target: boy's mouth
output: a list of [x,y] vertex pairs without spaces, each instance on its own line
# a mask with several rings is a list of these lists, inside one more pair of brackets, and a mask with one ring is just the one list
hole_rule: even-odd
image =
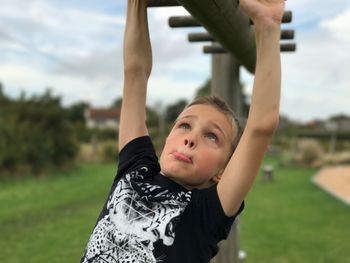
[[173,151],[173,156],[174,156],[176,160],[182,161],[188,163],[192,163],[192,159],[183,153],[176,151],[174,153]]

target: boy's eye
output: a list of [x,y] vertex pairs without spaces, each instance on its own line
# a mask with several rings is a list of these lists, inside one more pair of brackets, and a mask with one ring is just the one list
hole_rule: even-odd
[[217,138],[216,134],[209,132],[211,133],[207,133],[206,136],[208,139],[214,142],[217,142],[218,140],[218,136]]
[[190,129],[190,125],[187,123],[180,123],[178,127],[184,129]]

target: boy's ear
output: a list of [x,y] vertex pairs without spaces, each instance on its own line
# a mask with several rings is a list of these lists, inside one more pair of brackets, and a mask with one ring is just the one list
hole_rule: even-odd
[[218,183],[220,180],[225,169],[221,169],[212,179],[213,182]]

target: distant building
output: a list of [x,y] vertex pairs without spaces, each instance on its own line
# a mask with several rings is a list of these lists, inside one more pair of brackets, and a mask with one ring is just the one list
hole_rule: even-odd
[[326,128],[329,130],[334,130],[342,132],[349,132],[350,130],[350,117],[343,115],[338,115],[340,116],[335,116],[329,119],[326,123]]
[[304,126],[311,130],[322,131],[326,130],[327,129],[325,123],[325,121],[317,119],[312,121],[311,121]]
[[111,128],[112,129],[119,129],[120,113],[120,108],[118,107],[113,107],[111,108],[90,108],[86,109],[85,114],[86,125],[88,128],[107,129]]

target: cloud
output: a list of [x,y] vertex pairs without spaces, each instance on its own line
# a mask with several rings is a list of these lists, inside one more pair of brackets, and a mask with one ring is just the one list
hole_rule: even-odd
[[122,88],[122,81],[113,79],[90,79],[82,77],[78,77],[72,78],[66,75],[58,76],[53,76],[38,70],[35,68],[23,67],[16,65],[4,65],[0,67],[0,75],[3,76],[2,81],[5,83],[10,83],[10,85],[5,85],[5,93],[13,97],[17,96],[23,91],[30,96],[34,94],[41,94],[49,87],[53,89],[53,94],[63,97],[63,102],[65,106],[78,101],[86,101],[98,106],[111,104],[114,98],[121,96]]
[[347,101],[350,96],[350,80],[348,77],[348,70],[350,67],[350,38],[349,40],[350,29],[342,23],[349,23],[349,8],[336,16],[320,21],[320,27],[312,31],[302,32],[297,33],[297,41],[298,49],[296,53],[283,55],[284,65],[284,71],[283,75],[284,85],[282,104],[282,110],[287,114],[301,120],[309,120],[315,118],[326,118],[332,115],[340,113],[350,114],[350,110]]
[[320,23],[323,19],[331,19],[338,14],[342,12],[346,9],[350,7],[350,2],[346,0],[333,0],[331,3],[327,1],[309,0],[302,1],[286,1],[286,10],[292,10],[293,14],[293,25],[296,29],[311,30]]
[[204,83],[201,79],[187,80],[182,80],[177,78],[175,79],[168,75],[163,75],[165,76],[151,77],[148,86],[148,102],[151,106],[161,102],[162,105],[166,105],[177,101],[181,99],[184,99],[188,101],[192,100],[194,97],[196,89]]
[[[342,113],[350,115],[350,109],[348,105],[348,101],[350,97],[350,79],[348,76],[348,70],[350,67],[350,29],[348,26],[350,22],[350,4],[348,9],[345,8],[335,15],[331,16],[322,14],[327,10],[320,2],[319,21],[311,29],[302,27],[296,29],[296,35],[297,51],[292,53],[282,53],[282,87],[281,110],[282,113],[296,120],[307,121],[317,118],[321,118],[325,119],[332,115]],[[243,81],[248,87],[248,93],[251,94],[251,87],[253,84],[253,77],[242,70],[242,77]],[[306,5],[310,7],[314,5],[313,1],[309,1]],[[294,28],[294,22],[287,27]],[[303,3],[299,2],[301,8],[307,9],[302,6]],[[295,6],[299,1],[295,1]]]
[[[121,95],[123,71],[122,50],[122,42],[125,19],[126,1],[105,1],[97,6],[95,1],[74,1],[40,0],[34,1],[12,0],[1,0],[0,14],[0,79],[14,96],[24,89],[31,93],[40,93],[48,86],[54,87],[54,94],[62,95],[65,105],[80,100],[86,100],[98,106],[109,105],[114,98]],[[347,70],[350,66],[349,33],[350,1],[335,0],[331,3],[313,0],[306,1],[287,1],[287,9],[293,10],[294,20],[292,24],[283,25],[284,28],[292,28],[296,30],[297,53],[282,54],[283,72],[282,112],[295,119],[306,120],[318,117],[324,117],[341,112],[350,113],[348,108],[349,88],[350,84],[347,75]],[[202,44],[195,44],[187,42],[187,34],[201,29],[171,29],[168,25],[168,18],[173,15],[184,15],[189,14],[182,8],[154,8],[149,11],[149,22],[153,46],[154,64],[149,86],[148,103],[153,104],[160,101],[165,104],[174,102],[181,98],[192,98],[196,90],[210,76],[210,56],[202,54]],[[246,85],[251,86],[253,77],[242,69],[242,79]]]
[[[124,24],[124,19],[120,17],[98,12],[88,11],[83,11],[76,8],[66,8],[58,7],[44,1],[35,1],[29,5],[25,5],[8,4],[0,9],[0,32],[7,35],[14,42],[22,43],[29,51],[32,48],[55,55],[59,55],[63,53],[71,54],[73,52],[82,54],[97,48],[108,47],[115,44],[120,38],[116,33],[116,29],[121,28]],[[23,7],[27,12],[23,12]]]
[[196,59],[203,55],[201,45],[190,43],[187,39],[187,35],[189,32],[198,31],[198,29],[189,29],[169,28],[168,22],[169,16],[190,15],[183,7],[174,7],[172,8],[156,8],[149,10],[149,25],[153,49],[156,62],[170,65],[184,59]]
[[339,41],[350,43],[350,30],[349,26],[350,22],[350,6],[349,8],[332,19],[329,19],[321,22],[321,27],[328,30],[335,37],[339,39]]
[[[73,7],[55,5],[49,1],[37,1],[29,3],[21,1],[4,1],[0,10],[0,53],[2,58],[1,63],[1,81],[8,84],[12,89],[12,94],[19,94],[19,89],[30,90],[33,94],[47,86],[53,86],[57,92],[64,97],[64,101],[72,101],[72,97],[77,100],[86,98],[86,94],[93,94],[89,89],[102,90],[115,84],[120,79],[121,65],[120,52],[116,46],[122,38],[122,29],[125,22],[123,17],[87,10],[83,10]],[[63,85],[64,82],[68,86],[84,87],[89,91],[77,90],[76,95]],[[95,96],[88,96],[92,100],[102,101],[94,92]]]
[[[176,7],[175,10],[165,11],[160,9],[149,12],[149,20],[153,49],[153,70],[149,92],[149,96],[151,103],[158,100],[169,103],[173,102],[180,98],[184,98],[187,93],[192,98],[195,91],[207,77],[209,69],[209,58],[203,55],[200,46],[191,44],[187,41],[186,34],[169,28],[167,21],[170,12],[171,15],[186,14],[187,12]],[[58,64],[54,70],[55,74],[62,75],[60,74],[69,75],[73,78],[77,76],[98,80],[98,79],[105,80],[122,79],[123,66],[122,55],[122,40],[120,43],[111,49],[101,50],[91,52],[85,56],[73,55],[71,57],[65,56],[66,64]],[[122,34],[123,27],[118,33]]]

